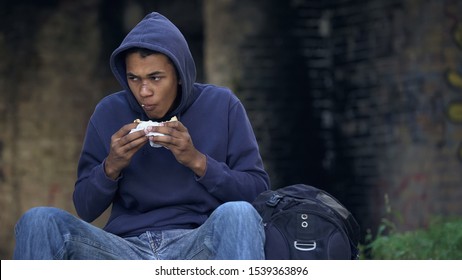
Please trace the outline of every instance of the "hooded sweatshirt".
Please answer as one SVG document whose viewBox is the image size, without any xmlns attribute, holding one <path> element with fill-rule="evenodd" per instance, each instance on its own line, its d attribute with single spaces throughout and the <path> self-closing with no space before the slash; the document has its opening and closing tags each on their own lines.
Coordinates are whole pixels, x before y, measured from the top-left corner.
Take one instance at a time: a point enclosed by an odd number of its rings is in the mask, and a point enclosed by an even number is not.
<svg viewBox="0 0 462 280">
<path fill-rule="evenodd" d="M 163 16 L 157 13 L 151 13 L 133 28 L 111 56 L 110 61 L 111 69 L 124 90 L 106 96 L 98 103 L 89 121 L 79 161 L 73 199 L 77 214 L 85 221 L 92 222 L 112 205 L 110 217 L 104 229 L 109 232 L 125 237 L 139 235 L 147 231 L 155 231 L 173 229 L 191 229 L 200 226 L 220 204 L 230 201 L 253 201 L 258 194 L 269 188 L 269 178 L 264 169 L 255 136 L 243 105 L 229 89 L 209 84 L 195 83 L 196 73 L 195 65 L 186 40 L 176 26 Z M 126 79 L 125 58 L 124 51 L 136 47 L 141 47 L 157 51 L 169 57 L 175 66 L 182 82 L 180 97 L 177 107 L 172 110 L 160 121 L 176 116 L 188 130 L 195 148 L 206 156 L 206 172 L 202 177 L 198 177 L 188 168 L 179 163 L 169 149 L 152 147 L 148 144 L 143 146 L 133 157 L 130 163 L 116 180 L 107 177 L 104 170 L 104 162 L 110 151 L 111 136 L 123 126 L 137 119 L 148 121 L 148 117 L 130 90 Z"/>
</svg>

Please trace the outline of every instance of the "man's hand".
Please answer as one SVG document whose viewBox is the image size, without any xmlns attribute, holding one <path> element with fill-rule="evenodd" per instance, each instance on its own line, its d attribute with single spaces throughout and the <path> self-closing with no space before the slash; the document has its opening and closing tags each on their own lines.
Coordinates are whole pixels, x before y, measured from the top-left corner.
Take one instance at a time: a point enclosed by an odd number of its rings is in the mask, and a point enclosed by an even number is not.
<svg viewBox="0 0 462 280">
<path fill-rule="evenodd" d="M 130 130 L 136 127 L 138 123 L 131 123 L 124 126 L 111 137 L 111 142 L 109 154 L 106 159 L 104 169 L 108 177 L 114 180 L 118 178 L 123 169 L 128 166 L 133 156 L 148 140 L 143 130 L 137 131 L 129 134 Z"/>
<path fill-rule="evenodd" d="M 149 132 L 156 132 L 164 134 L 164 136 L 150 136 L 149 139 L 157 144 L 159 144 L 168 149 L 172 152 L 178 162 L 191 169 L 197 176 L 201 177 L 205 174 L 206 168 L 206 156 L 200 152 L 195 148 L 190 135 L 186 127 L 180 121 L 170 121 L 161 124 L 163 125 L 150 127 L 148 129 Z"/>
</svg>

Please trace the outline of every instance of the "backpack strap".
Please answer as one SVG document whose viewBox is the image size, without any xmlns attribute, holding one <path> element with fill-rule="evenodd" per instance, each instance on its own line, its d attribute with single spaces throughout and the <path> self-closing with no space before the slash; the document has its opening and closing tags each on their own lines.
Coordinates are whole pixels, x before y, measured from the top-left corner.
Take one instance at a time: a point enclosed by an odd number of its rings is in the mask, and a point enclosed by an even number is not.
<svg viewBox="0 0 462 280">
<path fill-rule="evenodd" d="M 277 206 L 281 200 L 284 196 L 277 192 L 273 192 L 271 196 L 267 199 L 265 203 L 268 208 L 266 209 L 273 209 L 270 211 L 264 211 L 264 213 L 260 213 L 264 215 L 262 215 L 262 220 L 265 222 L 269 221 L 271 218 Z"/>
</svg>

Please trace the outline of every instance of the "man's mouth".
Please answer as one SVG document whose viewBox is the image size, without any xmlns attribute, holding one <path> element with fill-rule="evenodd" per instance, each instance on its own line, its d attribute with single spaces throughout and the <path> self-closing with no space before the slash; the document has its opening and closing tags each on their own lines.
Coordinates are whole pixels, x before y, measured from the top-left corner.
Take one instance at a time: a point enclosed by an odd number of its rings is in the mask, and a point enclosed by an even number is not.
<svg viewBox="0 0 462 280">
<path fill-rule="evenodd" d="M 144 110 L 149 111 L 153 110 L 155 107 L 154 105 L 144 104 L 141 105 Z"/>
</svg>

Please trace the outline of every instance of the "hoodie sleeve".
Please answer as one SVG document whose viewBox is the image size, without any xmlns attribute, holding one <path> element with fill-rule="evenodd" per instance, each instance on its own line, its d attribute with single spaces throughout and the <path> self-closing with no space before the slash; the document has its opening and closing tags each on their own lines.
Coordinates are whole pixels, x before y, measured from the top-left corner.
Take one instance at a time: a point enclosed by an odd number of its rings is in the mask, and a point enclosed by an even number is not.
<svg viewBox="0 0 462 280">
<path fill-rule="evenodd" d="M 236 102 L 230 110 L 229 121 L 229 138 L 227 159 L 226 163 L 217 161 L 211 157 L 207 155 L 207 167 L 206 174 L 197 180 L 213 195 L 223 202 L 242 200 L 252 202 L 258 194 L 265 190 L 269 189 L 269 179 L 268 175 L 264 169 L 257 142 L 252 127 L 241 102 Z"/>
<path fill-rule="evenodd" d="M 78 215 L 84 220 L 88 222 L 92 222 L 102 214 L 111 204 L 118 187 L 118 180 L 113 180 L 107 177 L 104 170 L 104 160 L 107 154 L 107 149 L 103 144 L 92 121 L 90 120 L 87 130 L 81 155 L 78 165 L 78 176 L 73 195 L 73 201 Z"/>
</svg>

